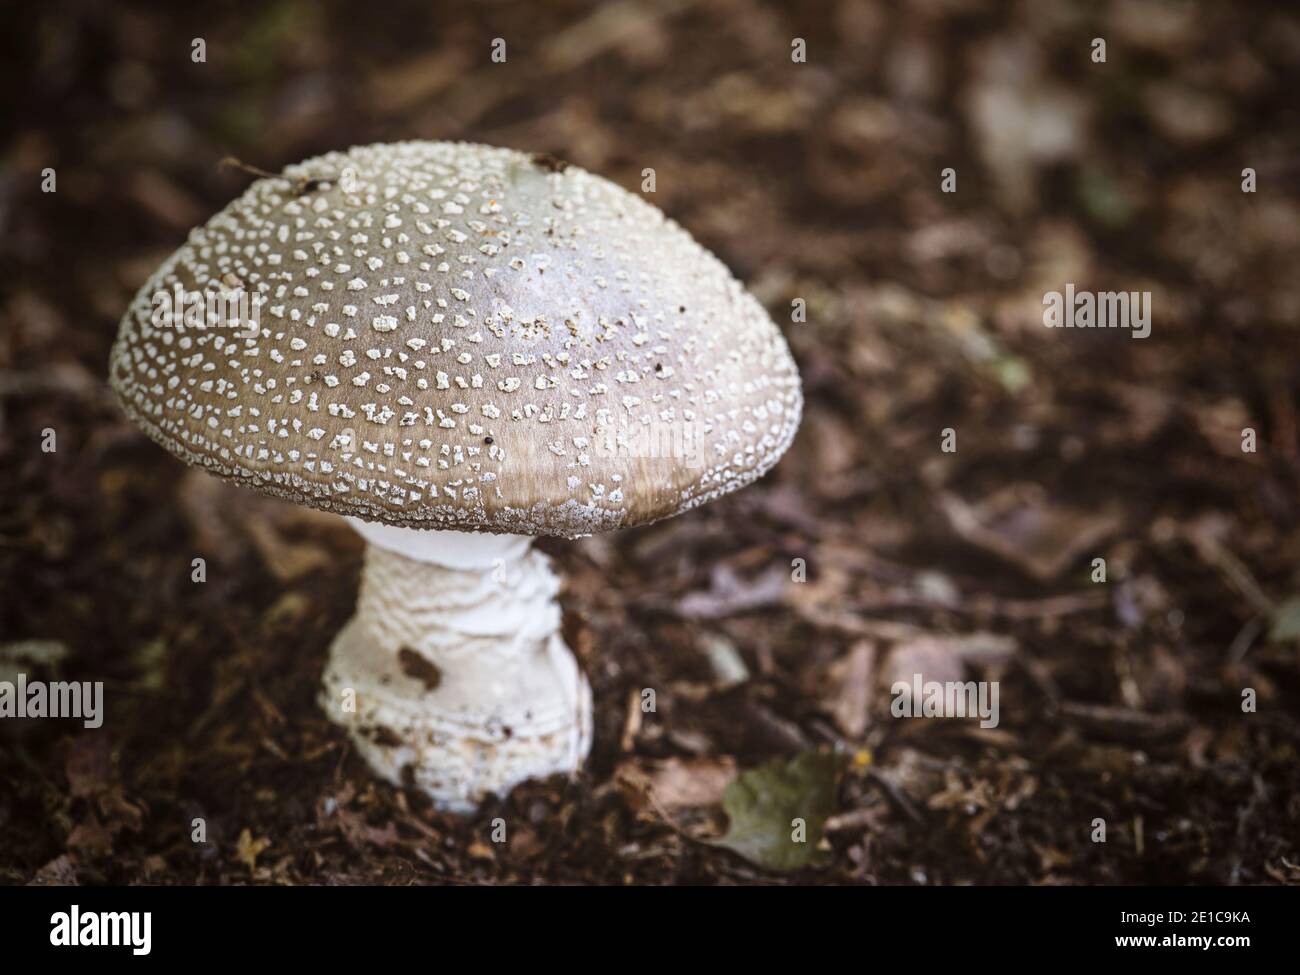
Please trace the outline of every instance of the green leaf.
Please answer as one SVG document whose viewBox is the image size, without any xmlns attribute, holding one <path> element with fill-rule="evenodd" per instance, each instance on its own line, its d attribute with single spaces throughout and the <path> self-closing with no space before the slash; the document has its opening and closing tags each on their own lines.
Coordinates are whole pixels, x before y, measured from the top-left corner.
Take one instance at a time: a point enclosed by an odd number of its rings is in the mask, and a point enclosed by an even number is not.
<svg viewBox="0 0 1300 975">
<path fill-rule="evenodd" d="M 822 857 L 818 849 L 823 837 L 824 822 L 834 808 L 838 781 L 845 762 L 841 756 L 809 749 L 786 763 L 779 759 L 740 775 L 727 787 L 723 797 L 723 806 L 730 820 L 728 832 L 714 843 L 731 850 L 757 865 L 776 871 L 790 871 L 816 864 Z M 799 824 L 802 820 L 802 838 L 798 837 Z"/>
<path fill-rule="evenodd" d="M 1300 640 L 1300 596 L 1292 596 L 1284 602 L 1274 611 L 1272 623 L 1268 636 L 1269 643 L 1278 643 L 1295 640 Z"/>
<path fill-rule="evenodd" d="M 1032 380 L 1032 374 L 1027 363 L 1022 359 L 1008 353 L 1000 353 L 993 358 L 988 367 L 999 382 L 1007 392 L 1013 395 L 1019 394 Z"/>
<path fill-rule="evenodd" d="M 1133 208 L 1122 184 L 1103 170 L 1091 167 L 1085 167 L 1078 173 L 1076 185 L 1078 196 L 1090 217 L 1112 228 L 1123 227 L 1131 220 Z"/>
</svg>

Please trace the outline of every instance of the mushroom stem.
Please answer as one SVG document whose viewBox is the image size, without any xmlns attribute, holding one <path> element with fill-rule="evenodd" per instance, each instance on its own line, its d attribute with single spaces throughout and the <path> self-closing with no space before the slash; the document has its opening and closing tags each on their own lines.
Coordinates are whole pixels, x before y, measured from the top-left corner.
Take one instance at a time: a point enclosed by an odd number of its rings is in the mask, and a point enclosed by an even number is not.
<svg viewBox="0 0 1300 975">
<path fill-rule="evenodd" d="M 560 632 L 559 582 L 546 556 L 532 549 L 532 537 L 406 529 L 348 519 L 368 542 L 356 613 L 334 640 L 320 698 L 329 718 L 347 729 L 360 753 L 380 776 L 399 785 L 407 774 L 442 809 L 469 813 L 490 793 L 503 794 L 524 779 L 577 770 L 590 749 L 592 692 Z"/>
</svg>

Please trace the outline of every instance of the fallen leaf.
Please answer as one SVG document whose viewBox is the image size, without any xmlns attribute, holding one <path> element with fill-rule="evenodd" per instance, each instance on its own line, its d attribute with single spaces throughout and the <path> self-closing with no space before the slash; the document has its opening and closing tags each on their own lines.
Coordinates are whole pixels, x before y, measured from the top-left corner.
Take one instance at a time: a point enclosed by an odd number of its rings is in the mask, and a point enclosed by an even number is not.
<svg viewBox="0 0 1300 975">
<path fill-rule="evenodd" d="M 1154 82 L 1145 87 L 1143 101 L 1148 113 L 1160 131 L 1171 140 L 1186 145 L 1196 145 L 1217 139 L 1230 129 L 1232 122 L 1231 103 L 1216 92 L 1196 89 L 1177 82 Z"/>
<path fill-rule="evenodd" d="M 251 518 L 244 522 L 244 529 L 250 537 L 267 567 L 280 583 L 292 582 L 330 563 L 331 556 L 325 548 L 312 542 L 291 537 L 269 522 Z"/>
<path fill-rule="evenodd" d="M 844 763 L 841 756 L 816 750 L 807 750 L 789 761 L 775 760 L 757 769 L 743 773 L 727 787 L 723 797 L 723 806 L 730 820 L 728 832 L 714 844 L 731 850 L 759 866 L 778 871 L 796 870 L 816 863 L 820 858 L 825 821 L 834 809 L 838 782 Z"/>
<path fill-rule="evenodd" d="M 381 112 L 399 112 L 429 101 L 437 96 L 462 76 L 469 60 L 463 48 L 441 48 L 433 53 L 424 52 L 412 59 L 377 73 L 371 81 L 371 99 Z"/>
<path fill-rule="evenodd" d="M 1269 643 L 1280 643 L 1290 641 L 1300 640 L 1300 594 L 1289 598 L 1276 608 L 1273 615 L 1268 637 Z"/>
<path fill-rule="evenodd" d="M 852 739 L 861 738 L 870 723 L 870 706 L 877 649 L 871 640 L 858 640 L 846 655 L 834 661 L 828 670 L 829 691 L 823 699 L 829 711 L 844 734 Z"/>
<path fill-rule="evenodd" d="M 708 806 L 720 803 L 728 786 L 736 777 L 736 767 L 733 758 L 724 756 L 719 758 L 672 758 L 656 763 L 645 772 L 645 783 L 658 806 L 665 812 L 674 813 L 684 809 Z"/>
<path fill-rule="evenodd" d="M 55 667 L 68 655 L 68 648 L 64 643 L 54 640 L 29 639 L 0 644 L 0 666 Z"/>
<path fill-rule="evenodd" d="M 1040 167 L 1076 158 L 1085 143 L 1092 107 L 1077 91 L 1056 83 L 1046 75 L 1040 53 L 1024 38 L 999 38 L 987 42 L 974 60 L 975 72 L 964 97 L 967 122 L 974 134 L 978 148 L 1008 208 L 1021 212 L 1032 204 Z"/>
<path fill-rule="evenodd" d="M 127 182 L 127 189 L 134 201 L 146 212 L 159 221 L 173 228 L 184 229 L 191 227 L 201 219 L 205 208 L 186 190 L 161 171 L 154 169 L 143 169 Z"/>
<path fill-rule="evenodd" d="M 1037 485 L 1012 485 L 1000 490 L 976 505 L 970 505 L 951 493 L 940 494 L 939 503 L 954 531 L 964 540 L 1016 566 L 1038 581 L 1052 581 L 1080 556 L 1093 550 L 1121 526 L 1121 518 L 1112 511 L 1093 512 L 1069 508 L 1049 502 Z"/>
<path fill-rule="evenodd" d="M 92 810 L 71 832 L 67 838 L 66 843 L 68 849 L 93 854 L 106 854 L 112 851 L 114 831 L 103 824 Z"/>
<path fill-rule="evenodd" d="M 593 12 L 549 37 L 542 48 L 542 58 L 551 70 L 565 72 L 578 68 L 610 49 L 624 47 L 635 42 L 637 38 L 657 31 L 659 19 L 669 15 L 682 4 L 681 0 L 647 5 L 624 0 L 596 7 Z"/>
<path fill-rule="evenodd" d="M 270 846 L 270 841 L 264 838 L 254 840 L 249 829 L 245 828 L 241 832 L 238 838 L 236 848 L 236 857 L 248 867 L 250 873 L 256 870 L 256 862 L 258 855 Z"/>
<path fill-rule="evenodd" d="M 894 645 L 887 655 L 881 673 L 881 685 L 891 693 L 895 684 L 901 682 L 909 688 L 904 692 L 910 700 L 910 691 L 915 675 L 921 675 L 922 682 L 945 683 L 964 680 L 964 666 L 959 656 L 940 638 L 926 635 Z"/>
<path fill-rule="evenodd" d="M 525 862 L 531 860 L 544 850 L 546 845 L 539 835 L 533 830 L 526 826 L 519 826 L 512 831 L 508 841 L 510 859 L 517 862 Z"/>
<path fill-rule="evenodd" d="M 715 619 L 767 606 L 780 604 L 783 600 L 789 583 L 788 569 L 777 564 L 753 579 L 743 579 L 726 563 L 719 563 L 712 573 L 709 589 L 688 593 L 678 601 L 678 612 L 684 617 L 700 619 Z"/>
<path fill-rule="evenodd" d="M 60 666 L 68 652 L 67 646 L 61 642 L 49 640 L 21 640 L 15 642 L 0 644 L 0 681 L 15 683 L 21 673 L 33 678 L 33 671 L 44 670 L 53 675 L 58 675 Z"/>
<path fill-rule="evenodd" d="M 699 644 L 716 677 L 716 689 L 724 689 L 736 686 L 749 680 L 750 673 L 735 643 L 723 634 L 717 633 L 703 633 L 699 639 Z"/>
<path fill-rule="evenodd" d="M 339 808 L 337 812 L 338 828 L 350 846 L 358 850 L 368 844 L 384 850 L 400 839 L 395 824 L 390 820 L 381 829 L 368 824 L 365 814 L 346 808 Z"/>
<path fill-rule="evenodd" d="M 82 735 L 74 740 L 69 750 L 65 765 L 65 772 L 68 778 L 71 794 L 75 797 L 90 797 L 106 791 L 115 779 L 110 742 L 107 737 L 100 735 Z"/>
<path fill-rule="evenodd" d="M 40 868 L 29 883 L 30 886 L 70 886 L 78 884 L 75 862 L 69 855 L 65 854 L 50 861 Z"/>
</svg>

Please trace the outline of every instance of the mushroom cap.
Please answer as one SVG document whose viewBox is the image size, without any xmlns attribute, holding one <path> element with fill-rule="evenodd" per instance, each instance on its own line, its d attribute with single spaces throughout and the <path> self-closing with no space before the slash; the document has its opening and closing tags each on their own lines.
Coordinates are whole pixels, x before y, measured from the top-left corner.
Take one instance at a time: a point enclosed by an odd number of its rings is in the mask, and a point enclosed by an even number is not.
<svg viewBox="0 0 1300 975">
<path fill-rule="evenodd" d="M 260 179 L 200 229 L 144 285 L 121 322 L 110 365 L 110 382 L 129 415 L 149 436 L 188 463 L 300 504 L 398 526 L 570 537 L 658 520 L 709 501 L 759 478 L 793 440 L 803 407 L 799 376 L 784 339 L 762 307 L 714 256 L 659 210 L 611 182 L 547 157 L 465 143 L 403 142 L 329 153 L 286 168 L 282 177 Z M 156 313 L 178 292 L 191 296 L 173 309 L 192 309 L 198 291 L 212 299 L 208 320 L 170 321 Z M 250 329 L 229 303 L 242 296 Z"/>
</svg>

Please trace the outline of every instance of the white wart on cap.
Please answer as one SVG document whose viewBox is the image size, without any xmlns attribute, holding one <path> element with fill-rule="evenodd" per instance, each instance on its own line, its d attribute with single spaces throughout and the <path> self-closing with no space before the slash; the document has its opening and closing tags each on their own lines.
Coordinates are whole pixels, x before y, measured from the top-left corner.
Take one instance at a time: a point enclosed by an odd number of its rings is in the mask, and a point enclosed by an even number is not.
<svg viewBox="0 0 1300 975">
<path fill-rule="evenodd" d="M 396 526 L 575 537 L 664 518 L 746 485 L 776 463 L 797 430 L 802 404 L 798 375 L 784 340 L 763 309 L 718 260 L 654 207 L 607 181 L 571 166 L 509 150 L 468 144 L 410 142 L 357 148 L 312 159 L 258 182 L 191 236 L 145 285 L 122 321 L 111 363 L 111 383 L 134 420 L 156 441 L 189 463 L 299 503 Z M 233 328 L 155 325 L 155 296 L 178 286 L 187 291 L 226 293 L 235 288 L 261 300 L 258 335 L 245 338 Z"/>
</svg>

